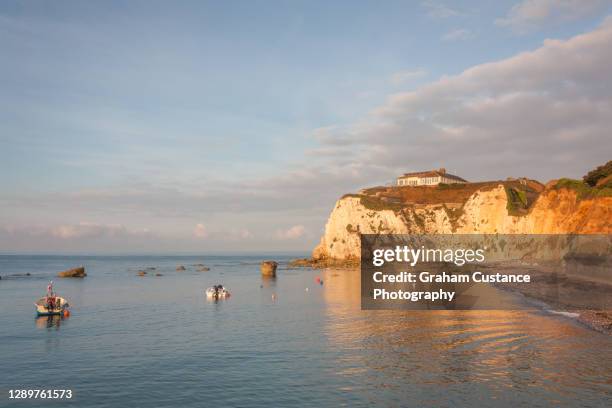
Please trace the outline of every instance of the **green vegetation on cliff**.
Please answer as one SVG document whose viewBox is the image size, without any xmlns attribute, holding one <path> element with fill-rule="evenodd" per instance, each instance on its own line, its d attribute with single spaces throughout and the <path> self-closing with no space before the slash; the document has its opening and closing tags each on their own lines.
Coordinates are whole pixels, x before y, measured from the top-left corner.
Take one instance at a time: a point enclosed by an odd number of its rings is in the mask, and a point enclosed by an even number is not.
<svg viewBox="0 0 612 408">
<path fill-rule="evenodd" d="M 607 178 L 612 175 L 612 160 L 606 163 L 606 164 L 599 166 L 585 175 L 583 179 L 585 183 L 592 187 L 596 186 L 603 180 Z M 612 187 L 612 185 L 607 185 L 607 187 Z M 610 183 L 610 180 L 607 181 Z"/>
<path fill-rule="evenodd" d="M 581 180 L 562 178 L 555 184 L 553 188 L 558 190 L 561 189 L 566 189 L 575 191 L 577 195 L 577 199 L 580 200 L 589 199 L 599 197 L 612 197 L 612 186 L 605 185 L 592 187 L 592 186 Z"/>
<path fill-rule="evenodd" d="M 506 191 L 507 199 L 507 203 L 506 207 L 509 215 L 517 216 L 526 214 L 529 207 L 529 203 L 527 197 L 526 191 L 515 187 L 504 186 Z"/>
<path fill-rule="evenodd" d="M 540 192 L 540 185 L 534 185 L 531 181 L 524 179 L 521 181 L 504 182 L 504 186 L 507 198 L 507 203 L 506 207 L 509 215 L 516 216 L 522 216 L 528 214 L 531 207 L 535 202 L 539 196 Z"/>
<path fill-rule="evenodd" d="M 572 190 L 576 192 L 578 200 L 590 199 L 600 197 L 612 197 L 612 161 L 608 161 L 606 164 L 599 166 L 585 175 L 582 180 L 578 180 L 566 178 L 562 178 L 557 181 L 553 188 L 557 190 L 562 189 Z"/>
</svg>

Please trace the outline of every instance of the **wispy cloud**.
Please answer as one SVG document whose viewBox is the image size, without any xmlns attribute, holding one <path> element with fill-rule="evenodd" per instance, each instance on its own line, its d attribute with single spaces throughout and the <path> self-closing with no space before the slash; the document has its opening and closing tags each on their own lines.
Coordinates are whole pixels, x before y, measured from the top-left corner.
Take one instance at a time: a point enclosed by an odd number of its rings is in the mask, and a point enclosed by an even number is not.
<svg viewBox="0 0 612 408">
<path fill-rule="evenodd" d="M 20 226 L 6 225 L 0 228 L 6 234 L 16 236 L 45 237 L 64 240 L 95 239 L 125 237 L 135 237 L 154 236 L 148 229 L 135 230 L 126 228 L 123 224 L 105 224 L 90 222 L 80 222 L 76 224 L 44 225 L 18 225 Z"/>
<path fill-rule="evenodd" d="M 419 69 L 411 70 L 400 71 L 393 74 L 390 79 L 391 83 L 395 85 L 400 85 L 411 82 L 424 77 L 427 75 L 427 70 L 420 68 Z"/>
<path fill-rule="evenodd" d="M 447 32 L 442 38 L 442 40 L 447 41 L 462 41 L 471 39 L 475 37 L 474 33 L 471 31 L 467 29 L 457 29 Z"/>
<path fill-rule="evenodd" d="M 426 10 L 428 16 L 434 18 L 439 19 L 443 19 L 451 17 L 463 16 L 465 13 L 449 6 L 441 2 L 433 0 L 427 0 L 420 3 Z"/>
<path fill-rule="evenodd" d="M 208 238 L 209 234 L 208 230 L 203 223 L 198 223 L 194 228 L 193 232 L 193 236 L 201 239 Z"/>
<path fill-rule="evenodd" d="M 306 232 L 306 229 L 304 225 L 295 225 L 285 230 L 278 230 L 276 235 L 280 239 L 296 239 L 300 238 L 304 236 Z"/>
<path fill-rule="evenodd" d="M 512 7 L 505 17 L 497 19 L 495 23 L 500 26 L 508 27 L 515 31 L 521 33 L 534 29 L 547 22 L 577 19 L 593 13 L 610 1 L 604 0 L 523 0 Z"/>
</svg>

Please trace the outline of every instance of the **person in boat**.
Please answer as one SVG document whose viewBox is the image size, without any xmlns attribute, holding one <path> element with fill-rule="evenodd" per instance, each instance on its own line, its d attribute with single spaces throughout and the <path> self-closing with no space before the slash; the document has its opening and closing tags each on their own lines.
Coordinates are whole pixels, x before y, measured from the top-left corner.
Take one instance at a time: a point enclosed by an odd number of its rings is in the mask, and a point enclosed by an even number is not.
<svg viewBox="0 0 612 408">
<path fill-rule="evenodd" d="M 47 297 L 46 295 L 47 307 L 50 312 L 54 309 L 55 309 L 56 303 L 56 298 L 55 294 L 53 290 L 53 281 L 52 281 L 48 284 L 47 289 Z"/>
</svg>

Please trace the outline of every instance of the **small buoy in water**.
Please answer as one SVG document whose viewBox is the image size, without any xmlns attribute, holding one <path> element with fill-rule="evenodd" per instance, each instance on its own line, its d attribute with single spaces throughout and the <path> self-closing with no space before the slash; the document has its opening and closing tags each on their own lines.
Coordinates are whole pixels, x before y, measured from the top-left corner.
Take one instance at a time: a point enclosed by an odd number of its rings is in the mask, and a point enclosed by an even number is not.
<svg viewBox="0 0 612 408">
<path fill-rule="evenodd" d="M 305 291 L 308 292 L 309 290 L 308 286 L 307 288 L 306 286 Z"/>
<path fill-rule="evenodd" d="M 323 285 L 323 280 L 320 280 L 319 284 L 320 282 L 320 285 Z"/>
<path fill-rule="evenodd" d="M 277 299 L 276 294 L 272 294 L 272 300 L 275 301 L 276 301 L 276 297 Z"/>
<path fill-rule="evenodd" d="M 318 275 L 315 279 L 315 282 L 320 283 L 321 280 L 319 276 Z"/>
<path fill-rule="evenodd" d="M 70 315 L 70 314 L 69 310 L 64 310 L 63 313 L 63 317 L 69 317 Z"/>
</svg>

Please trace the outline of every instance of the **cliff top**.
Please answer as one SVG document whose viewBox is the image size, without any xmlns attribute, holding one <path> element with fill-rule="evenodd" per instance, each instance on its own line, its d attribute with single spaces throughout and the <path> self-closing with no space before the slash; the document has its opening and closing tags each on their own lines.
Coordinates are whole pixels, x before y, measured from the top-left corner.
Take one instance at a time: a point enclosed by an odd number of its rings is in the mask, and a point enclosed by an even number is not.
<svg viewBox="0 0 612 408">
<path fill-rule="evenodd" d="M 519 214 L 527 211 L 536 200 L 539 195 L 546 188 L 536 180 L 522 179 L 516 180 L 493 181 L 459 184 L 440 184 L 436 186 L 408 186 L 374 187 L 361 190 L 359 194 L 348 194 L 343 197 L 358 197 L 366 208 L 374 210 L 392 210 L 397 211 L 411 205 L 446 205 L 452 207 L 460 207 L 475 193 L 479 191 L 489 191 L 497 188 L 500 184 L 505 187 L 509 200 L 509 211 Z"/>
<path fill-rule="evenodd" d="M 509 215 L 525 215 L 543 192 L 553 190 L 571 190 L 575 192 L 578 200 L 591 199 L 599 197 L 612 197 L 612 160 L 585 175 L 583 180 L 577 180 L 564 178 L 550 181 L 546 186 L 536 180 L 523 178 L 470 183 L 450 184 L 440 184 L 436 186 L 381 186 L 363 189 L 358 194 L 347 194 L 342 197 L 359 197 L 361 202 L 366 208 L 373 210 L 387 210 L 400 211 L 409 206 L 432 205 L 444 205 L 450 208 L 461 208 L 469 198 L 479 191 L 484 192 L 494 189 L 501 185 L 505 188 L 508 200 L 507 208 Z"/>
</svg>

